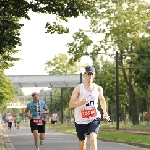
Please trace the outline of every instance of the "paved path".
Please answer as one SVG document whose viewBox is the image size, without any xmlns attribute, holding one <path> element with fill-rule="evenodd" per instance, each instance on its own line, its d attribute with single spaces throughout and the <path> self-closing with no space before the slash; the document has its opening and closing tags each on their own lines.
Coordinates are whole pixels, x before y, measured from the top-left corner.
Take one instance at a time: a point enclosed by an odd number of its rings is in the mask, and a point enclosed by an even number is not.
<svg viewBox="0 0 150 150">
<path fill-rule="evenodd" d="M 34 147 L 33 136 L 31 132 L 30 133 L 30 128 L 27 126 L 21 126 L 19 130 L 13 127 L 12 130 L 8 130 L 6 127 L 6 125 L 4 125 L 4 138 L 6 145 L 6 149 L 9 150 L 36 150 L 35 145 Z M 67 134 L 59 132 L 55 132 L 47 129 L 46 132 L 46 138 L 44 142 L 44 145 L 40 146 L 40 150 L 78 150 L 78 140 L 76 136 L 76 135 Z M 107 142 L 103 142 L 99 140 L 98 141 L 98 150 L 149 150 L 147 149 L 141 148 L 134 146 L 121 143 Z M 88 138 L 87 149 L 88 150 L 89 148 L 89 140 Z"/>
</svg>

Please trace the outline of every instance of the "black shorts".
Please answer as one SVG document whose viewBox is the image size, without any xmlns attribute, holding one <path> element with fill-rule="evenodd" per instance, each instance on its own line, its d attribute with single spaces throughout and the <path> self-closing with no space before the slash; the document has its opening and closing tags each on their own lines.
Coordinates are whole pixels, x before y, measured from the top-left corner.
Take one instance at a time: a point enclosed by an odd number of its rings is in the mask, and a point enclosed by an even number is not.
<svg viewBox="0 0 150 150">
<path fill-rule="evenodd" d="M 54 124 L 58 121 L 55 121 L 51 120 L 51 124 Z"/>
<path fill-rule="evenodd" d="M 38 130 L 38 133 L 45 133 L 45 123 L 47 122 L 43 121 L 42 120 L 43 124 L 44 125 L 38 125 L 33 122 L 33 119 L 31 119 L 30 122 L 31 131 L 33 134 L 33 130 Z"/>
<path fill-rule="evenodd" d="M 8 127 L 12 128 L 10 127 L 12 127 L 12 122 L 8 122 Z"/>
<path fill-rule="evenodd" d="M 91 122 L 87 124 L 79 124 L 75 123 L 76 130 L 77 134 L 77 136 L 79 139 L 80 140 L 85 140 L 86 136 L 93 132 L 97 134 L 99 130 L 100 118 L 97 118 L 95 119 Z"/>
</svg>

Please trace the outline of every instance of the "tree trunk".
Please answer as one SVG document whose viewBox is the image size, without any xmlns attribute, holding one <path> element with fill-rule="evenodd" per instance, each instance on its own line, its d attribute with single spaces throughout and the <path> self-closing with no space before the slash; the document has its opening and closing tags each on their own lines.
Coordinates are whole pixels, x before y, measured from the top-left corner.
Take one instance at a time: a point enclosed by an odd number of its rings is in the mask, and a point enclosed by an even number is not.
<svg viewBox="0 0 150 150">
<path fill-rule="evenodd" d="M 135 93 L 133 88 L 131 84 L 129 87 L 128 95 L 129 93 L 130 102 L 131 114 L 131 118 L 133 125 L 139 125 L 139 117 L 138 106 L 137 102 L 135 98 Z"/>
<path fill-rule="evenodd" d="M 147 99 L 147 108 L 148 118 L 147 123 L 149 126 L 150 120 L 150 103 Z"/>
</svg>

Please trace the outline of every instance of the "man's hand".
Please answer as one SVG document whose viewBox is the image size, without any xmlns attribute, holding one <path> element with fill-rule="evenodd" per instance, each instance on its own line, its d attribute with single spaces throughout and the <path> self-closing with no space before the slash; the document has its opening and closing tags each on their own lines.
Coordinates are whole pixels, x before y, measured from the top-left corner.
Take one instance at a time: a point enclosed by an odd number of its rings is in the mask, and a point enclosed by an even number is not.
<svg viewBox="0 0 150 150">
<path fill-rule="evenodd" d="M 44 111 L 44 114 L 48 114 L 48 111 Z"/>
<path fill-rule="evenodd" d="M 80 102 L 79 100 L 79 104 L 80 106 L 83 105 L 88 102 L 87 98 L 82 99 Z"/>
<path fill-rule="evenodd" d="M 32 117 L 30 116 L 27 118 L 32 119 Z"/>
<path fill-rule="evenodd" d="M 110 115 L 109 117 L 107 112 L 106 111 L 103 115 L 103 120 L 106 122 L 111 122 Z"/>
</svg>

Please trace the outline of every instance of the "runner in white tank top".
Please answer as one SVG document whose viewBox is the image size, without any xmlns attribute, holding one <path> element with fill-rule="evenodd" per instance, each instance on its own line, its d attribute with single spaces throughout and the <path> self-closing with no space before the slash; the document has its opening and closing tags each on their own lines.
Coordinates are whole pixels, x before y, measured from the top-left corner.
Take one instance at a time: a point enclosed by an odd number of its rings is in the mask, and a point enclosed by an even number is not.
<svg viewBox="0 0 150 150">
<path fill-rule="evenodd" d="M 84 88 L 84 84 L 82 83 L 78 86 L 80 86 L 80 95 L 78 99 L 76 100 L 78 101 L 82 101 L 82 99 L 86 98 L 87 100 L 87 101 L 84 105 L 80 106 L 78 106 L 74 109 L 74 113 L 75 121 L 77 124 L 87 124 L 93 120 L 97 118 L 100 118 L 100 112 L 98 110 L 98 97 L 100 92 L 98 90 L 98 85 L 97 85 L 93 83 L 93 91 L 88 91 Z"/>
<path fill-rule="evenodd" d="M 97 108 L 98 108 L 98 99 L 100 100 L 100 104 L 102 109 L 103 109 L 103 117 L 105 121 L 108 121 L 109 117 L 107 112 L 106 109 L 106 103 L 105 99 L 103 95 L 103 88 L 93 83 L 93 80 L 95 76 L 95 68 L 91 66 L 87 66 L 85 69 L 84 77 L 85 79 L 84 83 L 77 85 L 73 90 L 71 98 L 69 102 L 69 108 L 74 108 L 75 125 L 77 134 L 77 136 L 79 139 L 79 149 L 82 150 L 86 150 L 86 143 L 87 139 L 86 135 L 90 135 L 90 150 L 97 150 L 97 134 L 99 130 L 100 118 L 101 117 L 100 113 Z"/>
</svg>

